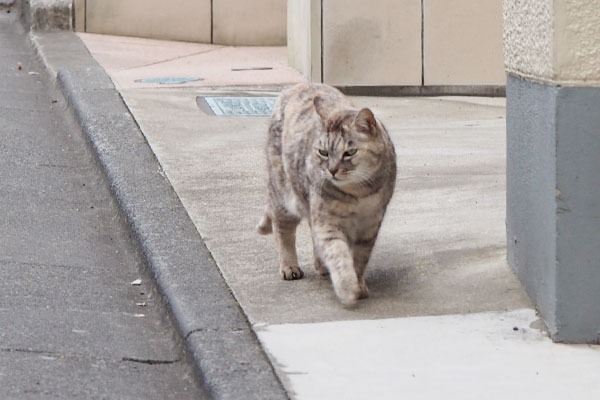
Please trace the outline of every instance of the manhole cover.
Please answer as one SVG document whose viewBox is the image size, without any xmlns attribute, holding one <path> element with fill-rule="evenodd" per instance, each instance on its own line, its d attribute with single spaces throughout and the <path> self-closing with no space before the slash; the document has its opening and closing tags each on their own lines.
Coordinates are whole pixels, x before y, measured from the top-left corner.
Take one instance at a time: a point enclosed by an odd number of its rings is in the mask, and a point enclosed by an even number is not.
<svg viewBox="0 0 600 400">
<path fill-rule="evenodd" d="M 276 100 L 275 96 L 268 96 L 263 97 L 204 97 L 205 100 L 214 114 L 218 116 L 266 116 L 271 115 L 274 104 Z"/>
<path fill-rule="evenodd" d="M 200 81 L 204 78 L 192 77 L 158 77 L 156 78 L 139 79 L 134 82 L 143 83 L 149 83 L 170 84 L 182 84 L 186 83 Z"/>
</svg>

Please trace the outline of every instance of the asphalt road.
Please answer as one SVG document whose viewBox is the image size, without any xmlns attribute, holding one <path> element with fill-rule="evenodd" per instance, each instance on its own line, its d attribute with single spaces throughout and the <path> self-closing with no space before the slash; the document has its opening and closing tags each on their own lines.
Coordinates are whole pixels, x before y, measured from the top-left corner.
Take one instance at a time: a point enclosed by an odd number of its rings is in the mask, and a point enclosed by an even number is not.
<svg viewBox="0 0 600 400">
<path fill-rule="evenodd" d="M 79 130 L 68 113 L 65 101 L 46 82 L 16 15 L 0 8 L 0 245 L 0 398 L 13 399 L 42 398 L 198 399 L 205 396 L 186 357 L 160 296 L 145 273 L 142 259 L 107 185 L 106 181 Z M 131 285 L 140 278 L 141 285 Z"/>
</svg>

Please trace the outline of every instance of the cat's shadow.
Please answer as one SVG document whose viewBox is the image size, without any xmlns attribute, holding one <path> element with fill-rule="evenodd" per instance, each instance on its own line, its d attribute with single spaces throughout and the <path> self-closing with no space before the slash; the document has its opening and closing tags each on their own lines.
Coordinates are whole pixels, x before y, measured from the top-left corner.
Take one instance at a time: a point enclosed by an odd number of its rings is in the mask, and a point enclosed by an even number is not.
<svg viewBox="0 0 600 400">
<path fill-rule="evenodd" d="M 411 283 L 411 267 L 406 265 L 395 265 L 397 266 L 374 267 L 367 270 L 365 280 L 367 285 L 372 293 L 376 293 L 387 296 L 402 292 L 404 288 L 410 287 Z"/>
<path fill-rule="evenodd" d="M 391 297 L 403 292 L 411 286 L 413 277 L 411 273 L 412 267 L 407 265 L 397 265 L 395 266 L 387 266 L 375 267 L 367 270 L 365 280 L 371 294 L 375 294 L 379 297 Z M 330 276 L 326 275 L 323 276 L 311 271 L 310 273 L 306 274 L 304 279 L 309 282 L 318 286 L 319 290 L 332 290 Z"/>
</svg>

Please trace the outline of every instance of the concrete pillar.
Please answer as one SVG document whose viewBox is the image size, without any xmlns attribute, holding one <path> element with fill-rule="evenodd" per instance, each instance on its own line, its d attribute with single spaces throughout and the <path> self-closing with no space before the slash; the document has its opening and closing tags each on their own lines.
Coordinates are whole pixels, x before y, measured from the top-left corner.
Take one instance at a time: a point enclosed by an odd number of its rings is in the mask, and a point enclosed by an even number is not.
<svg viewBox="0 0 600 400">
<path fill-rule="evenodd" d="M 600 24 L 598 20 L 600 0 L 504 0 L 505 65 L 507 73 L 507 224 L 508 260 L 541 313 L 555 342 L 598 343 L 600 338 Z"/>
<path fill-rule="evenodd" d="M 322 42 L 321 37 L 321 9 L 322 5 L 320 0 L 288 0 L 287 7 L 287 37 L 288 63 L 306 77 L 308 81 L 315 82 L 322 82 L 321 46 Z"/>
<path fill-rule="evenodd" d="M 86 32 L 86 0 L 73 0 L 72 6 L 73 8 L 73 18 L 74 30 L 78 32 Z"/>
</svg>

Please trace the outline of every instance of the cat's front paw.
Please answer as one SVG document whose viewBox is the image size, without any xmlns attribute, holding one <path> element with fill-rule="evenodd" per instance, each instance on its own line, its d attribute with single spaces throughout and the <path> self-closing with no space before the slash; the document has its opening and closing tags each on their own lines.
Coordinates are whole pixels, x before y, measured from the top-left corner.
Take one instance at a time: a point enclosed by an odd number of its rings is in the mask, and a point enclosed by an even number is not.
<svg viewBox="0 0 600 400">
<path fill-rule="evenodd" d="M 302 270 L 297 266 L 282 266 L 280 269 L 281 274 L 283 279 L 286 280 L 294 280 L 301 279 L 304 275 Z"/>
<path fill-rule="evenodd" d="M 339 288 L 336 292 L 338 298 L 344 307 L 348 308 L 352 308 L 356 306 L 359 298 L 360 298 L 361 292 L 358 287 L 351 287 L 347 288 Z"/>
</svg>

